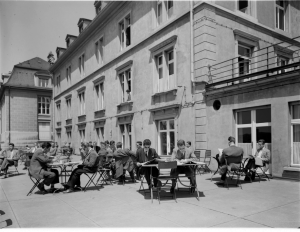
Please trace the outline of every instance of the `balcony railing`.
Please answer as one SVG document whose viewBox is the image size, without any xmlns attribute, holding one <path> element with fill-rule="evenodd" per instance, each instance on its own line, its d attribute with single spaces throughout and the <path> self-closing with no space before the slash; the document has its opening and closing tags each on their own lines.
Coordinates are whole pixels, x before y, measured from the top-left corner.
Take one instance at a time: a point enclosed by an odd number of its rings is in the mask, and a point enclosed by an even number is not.
<svg viewBox="0 0 300 232">
<path fill-rule="evenodd" d="M 208 81 L 207 88 L 214 87 L 223 87 L 234 84 L 253 80 L 279 74 L 290 72 L 300 68 L 300 36 L 292 39 L 288 42 L 284 41 L 255 51 L 252 51 L 248 58 L 240 56 L 209 66 L 208 67 L 208 72 L 206 75 L 202 75 L 198 78 L 208 76 Z"/>
</svg>

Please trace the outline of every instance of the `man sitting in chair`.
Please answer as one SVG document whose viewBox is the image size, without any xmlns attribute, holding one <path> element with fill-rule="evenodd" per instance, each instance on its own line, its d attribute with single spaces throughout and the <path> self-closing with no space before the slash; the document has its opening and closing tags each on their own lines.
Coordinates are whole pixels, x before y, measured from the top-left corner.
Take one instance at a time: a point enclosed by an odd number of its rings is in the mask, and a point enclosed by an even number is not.
<svg viewBox="0 0 300 232">
<path fill-rule="evenodd" d="M 20 158 L 20 156 L 18 150 L 14 150 L 14 145 L 13 143 L 9 143 L 9 149 L 3 152 L 2 154 L 4 159 L 3 160 L 1 167 L 1 171 L 5 172 L 4 173 L 4 178 L 7 178 L 7 171 L 9 167 L 10 166 L 14 166 L 16 161 L 17 163 Z"/>
<path fill-rule="evenodd" d="M 184 140 L 178 140 L 177 145 L 178 148 L 174 148 L 173 151 L 172 156 L 172 160 L 176 160 L 182 163 L 186 163 L 190 161 L 197 161 L 197 158 L 193 152 L 188 148 L 186 148 Z M 196 183 L 193 170 L 191 167 L 187 166 L 177 166 L 177 168 L 172 169 L 171 172 L 171 176 L 176 176 L 177 178 L 179 174 L 185 174 L 190 179 L 191 187 L 190 192 L 193 193 L 195 192 L 195 187 Z M 172 185 L 170 191 L 170 193 L 174 193 L 175 186 L 176 184 L 176 180 L 172 180 Z"/>
<path fill-rule="evenodd" d="M 48 163 L 52 162 L 52 158 L 51 160 L 46 154 L 50 151 L 51 144 L 47 142 L 42 144 L 41 148 L 37 148 L 34 153 L 30 161 L 29 172 L 34 178 L 39 179 L 45 179 L 37 186 L 39 189 L 43 194 L 47 193 L 47 192 L 44 187 L 44 184 L 48 186 L 51 184 L 51 186 L 49 190 L 49 192 L 53 192 L 55 190 L 54 185 L 54 184 L 59 183 L 59 174 L 58 170 L 54 169 L 50 169 L 50 171 L 48 171 L 47 166 Z"/>
<path fill-rule="evenodd" d="M 228 141 L 229 147 L 224 149 L 223 150 L 219 160 L 220 164 L 219 174 L 221 175 L 221 181 L 216 184 L 224 184 L 225 182 L 227 171 L 227 166 L 225 162 L 225 157 L 232 156 L 239 156 L 243 155 L 244 152 L 242 148 L 236 146 L 235 143 L 235 138 L 231 136 L 228 139 Z M 233 164 L 230 164 L 232 168 L 239 168 L 240 164 L 236 164 L 232 163 Z"/>
<path fill-rule="evenodd" d="M 98 155 L 94 149 L 93 150 L 93 145 L 87 143 L 88 152 L 83 161 L 83 165 L 78 165 L 78 167 L 72 171 L 71 175 L 68 181 L 64 186 L 66 190 L 65 189 L 64 193 L 70 193 L 75 191 L 75 186 L 76 186 L 80 189 L 81 189 L 80 184 L 80 176 L 84 173 L 94 173 L 97 171 L 99 164 L 99 160 Z"/>
<path fill-rule="evenodd" d="M 245 181 L 250 181 L 249 177 L 249 173 L 251 176 L 251 180 L 254 180 L 255 178 L 255 169 L 258 167 L 255 162 L 255 158 L 258 158 L 262 160 L 263 171 L 266 172 L 269 168 L 270 159 L 271 155 L 270 154 L 270 150 L 265 147 L 265 141 L 266 140 L 262 139 L 257 142 L 257 150 L 255 154 L 255 155 L 250 157 L 246 166 L 245 169 L 246 174 Z"/>
<path fill-rule="evenodd" d="M 135 182 L 134 174 L 133 172 L 134 166 L 133 161 L 131 157 L 132 155 L 136 155 L 133 152 L 128 149 L 122 149 L 122 143 L 120 142 L 119 141 L 116 145 L 116 150 L 113 154 L 114 159 L 115 157 L 116 173 L 116 178 L 119 178 L 120 183 L 125 181 L 125 175 L 126 170 L 128 171 L 132 180 L 132 182 Z"/>
</svg>

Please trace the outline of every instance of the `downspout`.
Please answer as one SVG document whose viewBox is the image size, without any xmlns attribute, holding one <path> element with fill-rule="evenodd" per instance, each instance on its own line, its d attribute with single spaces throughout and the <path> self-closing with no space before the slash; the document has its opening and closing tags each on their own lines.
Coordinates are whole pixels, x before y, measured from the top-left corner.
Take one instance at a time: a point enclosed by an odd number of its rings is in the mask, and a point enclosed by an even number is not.
<svg viewBox="0 0 300 232">
<path fill-rule="evenodd" d="M 52 84 L 52 128 L 53 126 L 52 134 L 53 138 L 52 136 L 53 140 L 52 140 L 55 144 L 55 110 L 54 95 L 54 79 L 52 74 L 51 86 Z"/>
<path fill-rule="evenodd" d="M 9 144 L 11 141 L 11 111 L 10 113 L 11 109 L 10 111 L 11 107 L 10 108 L 11 99 L 10 101 L 11 93 L 10 92 L 11 86 L 9 86 L 9 105 L 8 103 L 9 110 L 8 108 L 9 113 L 8 117 L 9 121 L 9 126 L 8 124 L 9 128 Z"/>
<path fill-rule="evenodd" d="M 194 47 L 194 38 L 193 23 L 194 25 L 193 16 L 193 0 L 190 0 L 190 37 L 190 56 L 191 62 L 190 66 L 191 68 L 190 73 L 191 81 L 193 85 L 193 89 L 192 90 L 194 94 L 194 84 L 195 86 L 194 79 L 194 55 L 193 51 Z M 193 94 L 192 95 L 193 97 Z"/>
</svg>

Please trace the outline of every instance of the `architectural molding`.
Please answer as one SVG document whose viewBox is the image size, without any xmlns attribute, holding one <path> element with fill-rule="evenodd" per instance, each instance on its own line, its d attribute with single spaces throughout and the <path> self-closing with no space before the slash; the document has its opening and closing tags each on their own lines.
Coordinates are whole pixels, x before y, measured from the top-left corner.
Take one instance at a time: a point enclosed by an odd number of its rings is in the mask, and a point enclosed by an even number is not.
<svg viewBox="0 0 300 232">
<path fill-rule="evenodd" d="M 130 60 L 128 61 L 123 64 L 118 66 L 115 70 L 118 72 L 123 71 L 123 69 L 128 69 L 132 66 L 133 62 L 133 60 Z"/>
<path fill-rule="evenodd" d="M 151 53 L 152 52 L 153 53 L 157 51 L 158 50 L 162 49 L 163 47 L 168 46 L 168 45 L 176 42 L 178 36 L 176 35 L 174 35 L 170 37 L 161 42 L 160 42 L 157 44 L 153 46 L 149 49 Z"/>
<path fill-rule="evenodd" d="M 105 80 L 105 76 L 103 75 L 99 77 L 94 80 L 93 81 L 94 85 L 96 85 L 104 81 Z"/>
</svg>

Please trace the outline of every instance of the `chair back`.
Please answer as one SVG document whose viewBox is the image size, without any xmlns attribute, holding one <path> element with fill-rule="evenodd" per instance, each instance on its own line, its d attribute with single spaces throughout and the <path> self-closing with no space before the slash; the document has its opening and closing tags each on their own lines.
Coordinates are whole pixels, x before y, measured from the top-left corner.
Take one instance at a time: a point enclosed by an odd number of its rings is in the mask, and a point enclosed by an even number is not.
<svg viewBox="0 0 300 232">
<path fill-rule="evenodd" d="M 210 159 L 211 157 L 211 150 L 206 150 L 205 153 L 205 159 Z"/>
<path fill-rule="evenodd" d="M 227 166 L 228 165 L 232 163 L 238 164 L 242 164 L 243 155 L 239 155 L 241 156 L 225 156 L 225 161 Z"/>
<path fill-rule="evenodd" d="M 159 160 L 158 164 L 158 168 L 159 170 L 162 169 L 170 169 L 177 168 L 177 161 L 165 162 L 160 162 Z"/>
<path fill-rule="evenodd" d="M 194 153 L 198 160 L 200 161 L 200 159 L 201 151 L 199 150 L 195 150 Z"/>
</svg>

